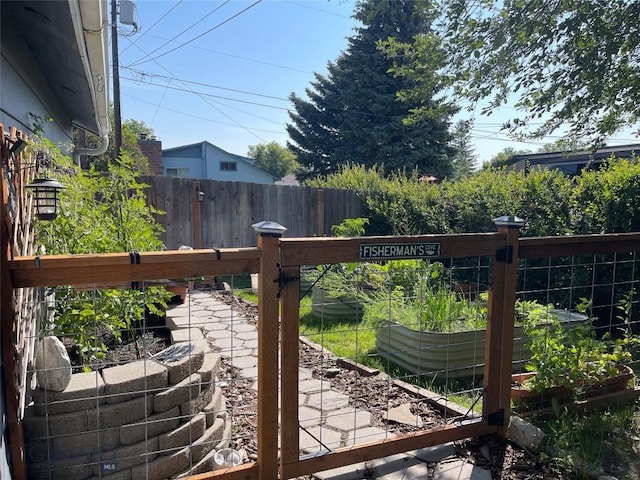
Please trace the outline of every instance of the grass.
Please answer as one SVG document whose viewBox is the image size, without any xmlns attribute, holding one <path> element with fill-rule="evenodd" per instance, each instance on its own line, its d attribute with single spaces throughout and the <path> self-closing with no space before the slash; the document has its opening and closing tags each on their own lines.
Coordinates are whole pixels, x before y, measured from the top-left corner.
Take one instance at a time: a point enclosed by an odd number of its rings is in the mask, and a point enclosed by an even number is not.
<svg viewBox="0 0 640 480">
<path fill-rule="evenodd" d="M 300 317 L 300 334 L 314 342 L 322 345 L 339 357 L 349 358 L 375 368 L 380 368 L 380 363 L 374 355 L 375 351 L 375 329 L 371 327 L 361 327 L 361 320 L 330 320 L 319 318 L 312 313 L 310 296 L 308 295 L 301 300 Z"/>
<path fill-rule="evenodd" d="M 360 320 L 328 320 L 320 318 L 313 314 L 311 307 L 311 299 L 309 295 L 301 300 L 300 317 L 300 334 L 321 345 L 339 357 L 352 359 L 362 364 L 381 370 L 393 378 L 397 378 L 433 391 L 446 395 L 449 400 L 467 407 L 473 407 L 474 411 L 480 412 L 483 402 L 476 402 L 478 393 L 470 379 L 448 379 L 436 377 L 419 377 L 397 366 L 382 359 L 377 355 L 375 346 L 376 336 L 376 329 L 372 325 Z"/>
<path fill-rule="evenodd" d="M 640 478 L 640 459 L 637 452 L 640 447 L 640 412 L 636 404 L 587 413 L 571 413 L 564 409 L 558 410 L 553 418 L 535 418 L 531 420 L 546 433 L 540 452 L 540 458 L 564 471 L 570 472 L 580 479 L 589 479 L 605 474 L 613 475 L 619 480 L 634 480 Z"/>
</svg>

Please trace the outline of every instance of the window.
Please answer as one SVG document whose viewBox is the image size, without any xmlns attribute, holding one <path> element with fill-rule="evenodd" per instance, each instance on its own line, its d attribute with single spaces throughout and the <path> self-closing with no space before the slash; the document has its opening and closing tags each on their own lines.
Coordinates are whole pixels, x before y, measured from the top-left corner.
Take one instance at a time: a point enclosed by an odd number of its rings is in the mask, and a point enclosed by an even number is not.
<svg viewBox="0 0 640 480">
<path fill-rule="evenodd" d="M 175 168 L 166 168 L 166 174 L 167 176 L 176 177 L 189 177 L 189 168 L 183 167 L 179 167 Z"/>
<path fill-rule="evenodd" d="M 237 171 L 237 162 L 225 161 L 221 161 L 220 164 L 220 171 Z"/>
</svg>

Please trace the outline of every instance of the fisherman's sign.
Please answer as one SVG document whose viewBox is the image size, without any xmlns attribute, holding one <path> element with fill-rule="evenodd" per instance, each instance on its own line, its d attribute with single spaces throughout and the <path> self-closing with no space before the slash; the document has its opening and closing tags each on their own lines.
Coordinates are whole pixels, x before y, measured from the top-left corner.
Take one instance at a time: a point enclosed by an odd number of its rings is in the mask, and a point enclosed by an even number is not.
<svg viewBox="0 0 640 480">
<path fill-rule="evenodd" d="M 440 243 L 420 243 L 388 244 L 384 244 L 361 244 L 359 247 L 359 258 L 363 260 L 380 260 L 393 259 L 416 258 L 440 257 Z"/>
</svg>

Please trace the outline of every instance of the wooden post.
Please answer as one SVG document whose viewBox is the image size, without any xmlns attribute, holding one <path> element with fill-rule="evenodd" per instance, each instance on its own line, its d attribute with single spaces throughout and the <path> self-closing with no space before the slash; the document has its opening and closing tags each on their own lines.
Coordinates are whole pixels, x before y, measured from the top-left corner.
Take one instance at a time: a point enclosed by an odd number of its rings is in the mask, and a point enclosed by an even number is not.
<svg viewBox="0 0 640 480">
<path fill-rule="evenodd" d="M 193 245 L 194 249 L 198 249 L 202 248 L 201 235 L 201 222 L 200 195 L 204 196 L 200 189 L 200 184 L 199 180 L 194 182 L 193 203 Z"/>
<path fill-rule="evenodd" d="M 496 252 L 493 268 L 493 280 L 489 298 L 485 371 L 485 384 L 487 388 L 487 395 L 485 401 L 485 413 L 489 418 L 489 422 L 499 426 L 499 433 L 504 436 L 507 432 L 510 414 L 510 393 L 513 355 L 513 346 L 517 273 L 518 248 L 519 242 L 519 229 L 524 224 L 523 220 L 516 217 L 503 216 L 493 220 L 498 227 L 498 232 L 506 235 L 506 247 Z"/>
<path fill-rule="evenodd" d="M 257 448 L 258 480 L 272 480 L 278 478 L 278 384 L 279 372 L 278 355 L 279 325 L 279 282 L 280 278 L 279 261 L 279 238 L 286 229 L 274 222 L 263 221 L 252 226 L 258 234 L 258 247 L 261 251 L 260 267 L 258 283 L 258 410 Z"/>
<path fill-rule="evenodd" d="M 11 256 L 10 232 L 11 228 L 8 206 L 8 187 L 5 182 L 4 170 L 6 158 L 5 154 L 4 135 L 2 135 L 1 160 L 3 164 L 0 167 L 0 193 L 2 197 L 2 204 L 0 208 L 0 319 L 1 329 L 0 336 L 1 340 L 0 349 L 2 356 L 5 396 L 5 402 L 8 430 L 8 438 L 13 476 L 14 480 L 22 480 L 27 478 L 22 424 L 19 413 L 20 405 L 16 382 L 17 353 L 14 343 L 16 323 L 13 305 L 13 287 L 8 263 Z"/>
<path fill-rule="evenodd" d="M 317 189 L 317 209 L 316 232 L 317 236 L 321 237 L 325 235 L 325 229 L 324 227 L 325 221 L 324 206 L 325 208 L 324 195 L 324 189 Z"/>
<path fill-rule="evenodd" d="M 285 267 L 282 272 L 285 279 L 289 279 L 284 285 L 281 297 L 282 310 L 281 333 L 281 390 L 280 394 L 281 406 L 281 444 L 280 451 L 281 470 L 280 479 L 288 478 L 285 465 L 297 462 L 299 457 L 299 414 L 298 410 L 299 354 L 299 319 L 300 297 L 300 267 Z"/>
</svg>

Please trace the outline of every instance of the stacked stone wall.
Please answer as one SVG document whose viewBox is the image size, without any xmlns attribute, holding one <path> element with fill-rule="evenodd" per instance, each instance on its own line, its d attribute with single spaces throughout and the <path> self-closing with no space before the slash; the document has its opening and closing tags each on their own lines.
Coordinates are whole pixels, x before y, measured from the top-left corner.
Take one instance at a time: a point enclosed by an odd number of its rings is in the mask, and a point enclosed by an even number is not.
<svg viewBox="0 0 640 480">
<path fill-rule="evenodd" d="M 80 480 L 98 478 L 118 480 L 178 478 L 215 469 L 213 457 L 216 450 L 226 447 L 231 434 L 231 426 L 221 389 L 216 383 L 220 362 L 220 355 L 210 351 L 205 342 L 176 344 L 155 356 L 156 360 L 147 359 L 108 368 L 98 372 L 74 374 L 68 387 L 62 393 L 37 389 L 25 416 L 24 427 L 29 479 Z"/>
</svg>

